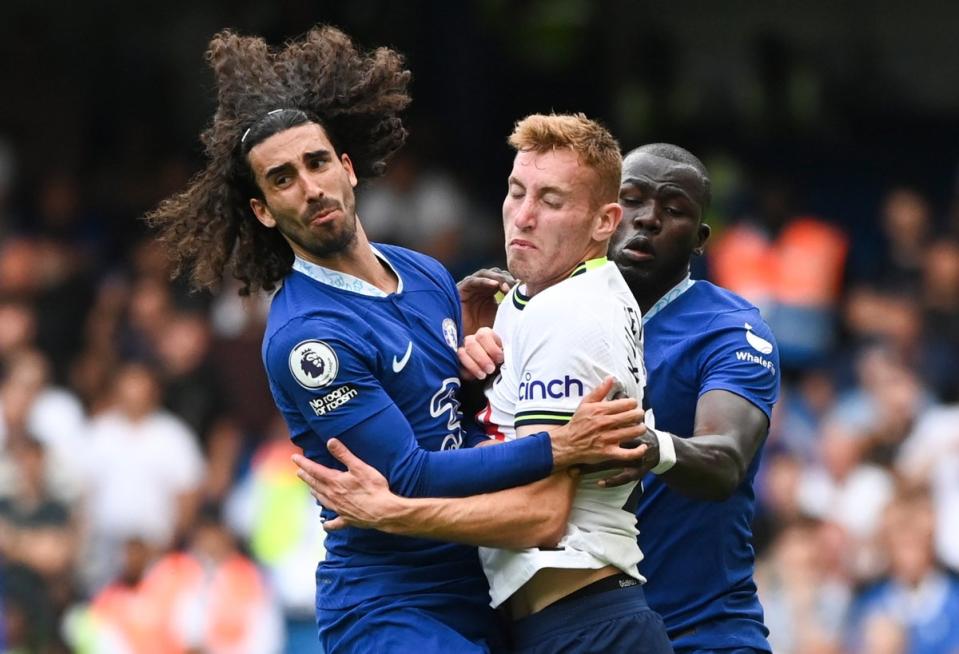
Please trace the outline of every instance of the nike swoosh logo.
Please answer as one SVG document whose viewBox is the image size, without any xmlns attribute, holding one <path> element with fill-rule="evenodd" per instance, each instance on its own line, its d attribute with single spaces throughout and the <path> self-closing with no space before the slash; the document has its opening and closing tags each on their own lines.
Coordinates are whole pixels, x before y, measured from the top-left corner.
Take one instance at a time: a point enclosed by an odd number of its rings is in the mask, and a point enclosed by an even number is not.
<svg viewBox="0 0 959 654">
<path fill-rule="evenodd" d="M 398 373 L 401 372 L 409 360 L 412 353 L 412 341 L 409 341 L 407 349 L 402 359 L 399 360 L 398 361 L 394 354 L 392 365 L 394 373 Z"/>
</svg>

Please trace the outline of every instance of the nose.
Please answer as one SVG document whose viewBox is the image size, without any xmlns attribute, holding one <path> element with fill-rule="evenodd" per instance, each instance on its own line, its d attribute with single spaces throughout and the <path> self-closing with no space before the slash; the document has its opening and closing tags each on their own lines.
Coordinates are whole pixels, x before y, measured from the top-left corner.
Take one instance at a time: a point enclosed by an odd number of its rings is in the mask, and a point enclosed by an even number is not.
<svg viewBox="0 0 959 654">
<path fill-rule="evenodd" d="M 629 221 L 636 227 L 648 231 L 657 232 L 661 226 L 661 220 L 654 204 L 652 203 L 646 203 L 636 209 L 632 214 Z"/>
<path fill-rule="evenodd" d="M 314 200 L 321 199 L 325 194 L 324 190 L 317 175 L 308 172 L 300 178 L 304 194 L 308 200 Z"/>
<path fill-rule="evenodd" d="M 535 214 L 533 204 L 533 200 L 527 197 L 514 209 L 512 220 L 515 227 L 522 231 L 526 231 L 532 228 L 535 224 Z"/>
</svg>

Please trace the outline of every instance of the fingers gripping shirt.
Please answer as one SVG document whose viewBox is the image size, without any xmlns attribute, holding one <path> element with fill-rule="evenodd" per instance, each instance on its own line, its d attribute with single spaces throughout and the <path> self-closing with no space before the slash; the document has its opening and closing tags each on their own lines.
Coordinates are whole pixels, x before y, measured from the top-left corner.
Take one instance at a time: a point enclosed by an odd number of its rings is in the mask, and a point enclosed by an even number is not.
<svg viewBox="0 0 959 654">
<path fill-rule="evenodd" d="M 487 393 L 488 407 L 478 416 L 489 434 L 513 441 L 516 427 L 534 424 L 562 424 L 568 422 L 585 394 L 610 374 L 620 381 L 620 393 L 642 402 L 645 374 L 642 359 L 642 330 L 639 308 L 614 263 L 607 263 L 548 288 L 531 299 L 524 296 L 521 287 L 515 287 L 500 305 L 494 327 L 504 343 L 504 364 Z M 635 514 L 623 509 L 635 488 L 635 483 L 610 490 L 597 487 L 596 480 L 614 473 L 608 472 L 583 476 L 578 485 L 565 535 L 555 550 L 527 549 L 518 551 L 480 547 L 480 555 L 491 589 L 492 606 L 498 606 L 543 568 L 596 569 L 612 564 L 643 582 L 636 565 L 643 558 L 636 541 Z"/>
</svg>

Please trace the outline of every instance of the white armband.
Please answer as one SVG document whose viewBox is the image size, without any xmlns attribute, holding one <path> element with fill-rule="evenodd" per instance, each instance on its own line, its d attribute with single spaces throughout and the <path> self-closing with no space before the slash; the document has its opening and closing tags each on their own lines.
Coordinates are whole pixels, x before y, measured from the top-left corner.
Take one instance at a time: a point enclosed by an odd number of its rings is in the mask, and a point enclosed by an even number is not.
<svg viewBox="0 0 959 654">
<path fill-rule="evenodd" d="M 668 432 L 659 430 L 654 431 L 658 441 L 659 451 L 659 463 L 650 471 L 658 475 L 666 472 L 672 468 L 676 463 L 677 459 L 673 440 L 674 436 Z"/>
</svg>

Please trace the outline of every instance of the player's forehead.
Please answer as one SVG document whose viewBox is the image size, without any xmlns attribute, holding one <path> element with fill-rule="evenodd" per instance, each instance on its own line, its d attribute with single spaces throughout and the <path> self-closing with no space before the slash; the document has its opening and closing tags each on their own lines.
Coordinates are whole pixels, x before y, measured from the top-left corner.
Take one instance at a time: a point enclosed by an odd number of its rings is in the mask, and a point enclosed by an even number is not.
<svg viewBox="0 0 959 654">
<path fill-rule="evenodd" d="M 265 170 L 277 165 L 298 160 L 307 152 L 326 151 L 333 152 L 333 145 L 322 126 L 316 123 L 309 122 L 285 129 L 268 137 L 250 149 L 248 156 L 251 164 L 255 169 Z"/>
<path fill-rule="evenodd" d="M 633 185 L 639 185 L 651 183 L 657 187 L 665 185 L 679 188 L 696 200 L 702 203 L 706 193 L 706 181 L 696 168 L 689 164 L 658 156 L 654 154 L 641 152 L 634 152 L 626 157 L 623 162 L 622 184 L 623 188 Z"/>
<path fill-rule="evenodd" d="M 591 170 L 580 162 L 578 155 L 568 148 L 554 148 L 543 151 L 521 150 L 515 155 L 509 181 L 518 183 L 529 189 L 549 187 L 559 188 L 570 191 L 588 187 Z"/>
</svg>

